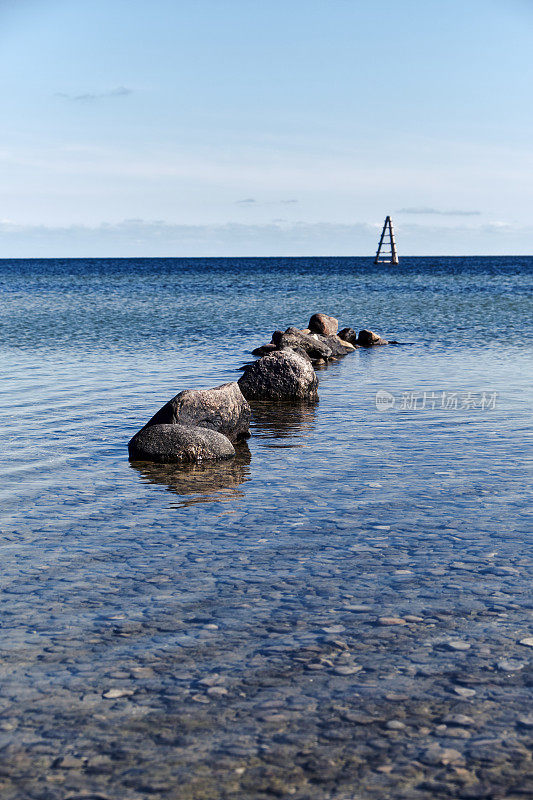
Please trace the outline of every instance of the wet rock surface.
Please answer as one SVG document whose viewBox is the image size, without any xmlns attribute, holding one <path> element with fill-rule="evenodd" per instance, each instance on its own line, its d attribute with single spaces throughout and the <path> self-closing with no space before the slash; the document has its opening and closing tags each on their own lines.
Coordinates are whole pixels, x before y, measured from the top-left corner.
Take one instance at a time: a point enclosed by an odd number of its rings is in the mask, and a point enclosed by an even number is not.
<svg viewBox="0 0 533 800">
<path fill-rule="evenodd" d="M 251 351 L 253 355 L 262 357 L 278 350 L 284 350 L 291 349 L 298 353 L 305 353 L 315 365 L 322 365 L 330 361 L 346 355 L 359 347 L 370 347 L 378 345 L 397 344 L 399 342 L 389 342 L 370 330 L 361 330 L 358 335 L 353 328 L 348 327 L 344 328 L 338 334 L 338 319 L 322 314 L 315 314 L 311 317 L 308 329 L 301 329 L 291 326 L 284 331 L 278 330 L 274 331 L 271 342 L 258 347 Z"/>
<path fill-rule="evenodd" d="M 207 428 L 195 427 L 187 427 L 177 424 L 152 424 L 138 432 L 130 441 L 128 445 L 130 461 L 148 461 L 164 463 L 189 463 L 227 459 L 235 456 L 235 450 L 229 439 L 219 432 Z"/>
<path fill-rule="evenodd" d="M 388 341 L 382 338 L 376 333 L 370 330 L 360 330 L 357 339 L 357 345 L 364 347 L 370 347 L 374 346 L 385 345 L 389 343 Z"/>
<path fill-rule="evenodd" d="M 284 350 L 272 353 L 245 367 L 243 374 L 238 382 L 243 395 L 247 400 L 300 401 L 315 402 L 318 396 L 317 392 L 318 382 L 311 363 L 293 350 Z"/>
<path fill-rule="evenodd" d="M 319 341 L 326 347 L 330 349 L 332 357 L 337 357 L 344 356 L 353 351 L 354 347 L 348 343 L 344 342 L 338 335 L 330 335 L 326 336 L 324 335 L 314 334 L 311 338 L 317 339 Z"/>
<path fill-rule="evenodd" d="M 242 394 L 236 382 L 232 382 L 208 389 L 187 389 L 179 393 L 162 407 L 149 421 L 144 428 L 154 425 L 169 424 L 176 424 L 185 426 L 206 428 L 220 432 L 233 442 L 246 438 L 249 434 L 250 408 Z"/>
<path fill-rule="evenodd" d="M 251 351 L 251 354 L 255 356 L 263 356 L 273 352 L 278 349 L 275 344 L 270 343 L 263 345 L 258 347 Z"/>
<path fill-rule="evenodd" d="M 340 331 L 338 335 L 340 339 L 349 343 L 353 345 L 353 346 L 357 346 L 357 341 L 358 335 L 356 331 L 349 327 L 346 327 Z"/>
<path fill-rule="evenodd" d="M 294 329 L 289 329 L 285 334 L 278 331 L 274 332 L 272 339 L 277 349 L 284 349 L 303 350 L 311 360 L 321 359 L 328 360 L 333 354 L 333 352 L 326 342 L 311 335 L 302 334 Z"/>
<path fill-rule="evenodd" d="M 308 327 L 311 332 L 327 336 L 336 335 L 338 331 L 338 320 L 335 318 L 322 313 L 316 313 L 311 316 Z"/>
</svg>

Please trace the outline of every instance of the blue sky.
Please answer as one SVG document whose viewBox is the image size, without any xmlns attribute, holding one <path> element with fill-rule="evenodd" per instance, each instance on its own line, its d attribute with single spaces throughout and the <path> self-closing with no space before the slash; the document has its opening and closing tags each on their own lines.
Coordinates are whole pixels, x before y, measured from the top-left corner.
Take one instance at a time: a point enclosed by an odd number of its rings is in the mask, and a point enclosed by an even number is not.
<svg viewBox="0 0 533 800">
<path fill-rule="evenodd" d="M 0 0 L 0 86 L 3 114 L 0 142 L 0 257 L 142 255 L 363 255 L 373 252 L 384 216 L 390 212 L 396 225 L 400 254 L 532 253 L 533 232 L 533 0 L 294 0 L 141 0 Z"/>
</svg>

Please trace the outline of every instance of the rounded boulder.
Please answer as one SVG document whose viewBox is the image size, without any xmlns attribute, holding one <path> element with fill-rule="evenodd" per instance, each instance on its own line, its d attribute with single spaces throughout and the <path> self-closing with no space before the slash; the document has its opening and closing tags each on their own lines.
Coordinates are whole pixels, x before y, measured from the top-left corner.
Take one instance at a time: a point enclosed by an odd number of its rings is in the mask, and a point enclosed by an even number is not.
<svg viewBox="0 0 533 800">
<path fill-rule="evenodd" d="M 197 427 L 189 427 L 177 424 L 155 424 L 144 428 L 135 435 L 128 444 L 129 456 L 130 461 L 148 461 L 160 463 L 194 463 L 232 458 L 235 454 L 235 450 L 229 439 L 221 433 L 207 428 Z"/>
<path fill-rule="evenodd" d="M 222 433 L 232 441 L 236 441 L 249 437 L 249 426 L 251 414 L 250 408 L 236 382 L 232 382 L 208 389 L 187 389 L 182 391 L 164 405 L 149 421 L 145 427 L 161 424 L 175 424 L 193 427 L 207 428 Z"/>
<path fill-rule="evenodd" d="M 312 365 L 308 360 L 292 350 L 280 350 L 267 355 L 255 362 L 246 366 L 238 384 L 246 400 L 294 401 L 315 402 L 318 398 L 317 388 L 318 381 Z"/>
<path fill-rule="evenodd" d="M 365 329 L 358 332 L 357 344 L 363 347 L 370 347 L 378 345 L 384 345 L 388 344 L 388 341 L 382 338 L 376 333 L 370 330 Z"/>
<path fill-rule="evenodd" d="M 338 321 L 336 318 L 320 313 L 315 313 L 310 319 L 308 327 L 311 332 L 327 336 L 337 335 L 338 330 Z"/>
<path fill-rule="evenodd" d="M 339 338 L 353 346 L 357 346 L 358 342 L 357 343 L 358 336 L 357 332 L 353 329 L 348 327 L 341 330 L 338 334 Z"/>
</svg>

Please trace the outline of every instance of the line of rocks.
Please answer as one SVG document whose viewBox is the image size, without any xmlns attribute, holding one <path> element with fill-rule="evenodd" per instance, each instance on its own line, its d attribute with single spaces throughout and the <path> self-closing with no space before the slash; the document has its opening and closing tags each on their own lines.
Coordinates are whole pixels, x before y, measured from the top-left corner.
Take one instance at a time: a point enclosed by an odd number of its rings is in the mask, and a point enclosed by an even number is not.
<svg viewBox="0 0 533 800">
<path fill-rule="evenodd" d="M 276 351 L 287 349 L 304 352 L 314 364 L 323 364 L 330 360 L 343 356 L 357 348 L 389 344 L 389 342 L 370 330 L 362 330 L 357 333 L 351 328 L 347 327 L 338 332 L 338 319 L 322 314 L 314 314 L 310 319 L 308 328 L 301 330 L 290 326 L 285 332 L 275 330 L 270 343 L 261 346 L 252 351 L 253 355 L 264 356 Z"/>
<path fill-rule="evenodd" d="M 345 328 L 338 333 L 338 320 L 325 314 L 313 314 L 307 329 L 288 328 L 285 332 L 275 330 L 271 342 L 252 351 L 260 359 L 243 367 L 243 374 L 239 380 L 209 389 L 182 391 L 163 406 L 129 442 L 128 447 L 130 460 L 164 463 L 192 463 L 227 459 L 235 456 L 235 445 L 250 436 L 249 427 L 251 416 L 249 401 L 260 401 L 313 403 L 318 401 L 318 380 L 313 367 L 349 354 L 357 348 L 389 344 L 372 331 L 362 330 L 357 334 L 352 328 Z"/>
</svg>

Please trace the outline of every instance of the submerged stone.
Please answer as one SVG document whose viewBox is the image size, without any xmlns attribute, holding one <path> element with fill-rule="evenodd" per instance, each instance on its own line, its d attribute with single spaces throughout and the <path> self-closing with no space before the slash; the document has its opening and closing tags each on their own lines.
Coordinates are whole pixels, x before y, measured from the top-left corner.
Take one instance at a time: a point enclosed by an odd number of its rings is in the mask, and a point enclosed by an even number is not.
<svg viewBox="0 0 533 800">
<path fill-rule="evenodd" d="M 190 463 L 231 458 L 235 455 L 235 449 L 227 437 L 216 431 L 200 427 L 188 427 L 176 424 L 158 424 L 145 427 L 134 436 L 128 444 L 129 455 L 130 461 L 151 461 L 161 463 Z"/>
</svg>

